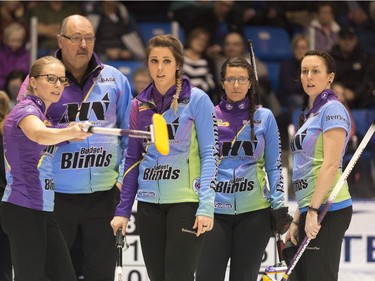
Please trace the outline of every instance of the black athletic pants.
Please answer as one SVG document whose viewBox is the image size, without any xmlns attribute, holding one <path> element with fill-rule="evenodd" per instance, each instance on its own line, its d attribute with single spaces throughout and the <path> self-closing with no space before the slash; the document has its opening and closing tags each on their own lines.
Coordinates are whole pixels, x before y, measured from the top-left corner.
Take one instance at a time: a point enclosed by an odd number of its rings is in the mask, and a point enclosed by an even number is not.
<svg viewBox="0 0 375 281">
<path fill-rule="evenodd" d="M 85 281 L 113 281 L 116 257 L 115 238 L 110 223 L 114 215 L 114 211 L 119 198 L 119 190 L 115 187 L 108 191 L 97 192 L 89 194 L 69 194 L 55 193 L 55 214 L 70 251 L 78 238 L 82 249 L 75 249 L 82 252 L 82 261 L 78 261 L 78 263 L 74 265 L 76 269 L 82 267 L 82 272 L 77 273 L 83 273 Z M 72 257 L 74 263 L 78 260 Z"/>
<path fill-rule="evenodd" d="M 228 261 L 230 258 L 230 270 L 229 281 L 257 281 L 260 268 L 263 255 L 269 241 L 271 233 L 270 214 L 270 208 L 237 215 L 227 215 L 215 214 L 215 222 L 213 230 L 206 235 L 203 242 L 197 268 L 197 281 L 223 281 L 226 273 Z"/>
<path fill-rule="evenodd" d="M 193 229 L 198 203 L 155 204 L 138 202 L 137 211 L 141 245 L 143 255 L 148 274 L 151 281 L 193 281 L 197 261 L 203 235 L 196 237 Z"/>
<path fill-rule="evenodd" d="M 321 224 L 321 228 L 316 238 L 316 239 L 311 240 L 308 246 L 298 262 L 291 276 L 293 280 L 304 281 L 337 281 L 339 269 L 342 241 L 351 221 L 352 213 L 352 207 L 350 207 L 335 211 L 327 212 Z M 305 236 L 304 228 L 306 219 L 306 212 L 301 214 L 299 222 L 299 241 L 301 242 Z"/>
<path fill-rule="evenodd" d="M 5 232 L 9 237 L 13 267 L 14 267 L 15 280 L 20 281 L 75 281 L 76 279 L 74 271 L 67 246 L 62 235 L 59 227 L 52 212 L 39 211 L 22 207 L 9 203 L 3 203 L 1 206 L 1 221 Z"/>
<path fill-rule="evenodd" d="M 9 240 L 2 227 L 1 222 L 1 215 L 0 218 L 0 281 L 12 281 L 12 269 L 11 256 Z M 0 194 L 0 198 L 1 200 L 1 196 Z M 1 213 L 1 209 L 0 207 L 0 211 Z M 1 201 L 0 204 L 2 204 Z"/>
</svg>

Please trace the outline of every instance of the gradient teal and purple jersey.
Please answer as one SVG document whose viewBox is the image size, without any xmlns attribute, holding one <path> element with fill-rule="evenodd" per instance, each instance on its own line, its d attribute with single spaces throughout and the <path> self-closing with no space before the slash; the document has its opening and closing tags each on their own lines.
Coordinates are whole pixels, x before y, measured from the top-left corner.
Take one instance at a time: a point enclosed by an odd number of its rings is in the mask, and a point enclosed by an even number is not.
<svg viewBox="0 0 375 281">
<path fill-rule="evenodd" d="M 311 115 L 297 132 L 292 141 L 293 160 L 293 171 L 292 182 L 298 204 L 301 211 L 305 211 L 305 207 L 309 205 L 314 191 L 318 175 L 324 159 L 323 150 L 323 133 L 331 129 L 338 128 L 344 129 L 346 133 L 346 137 L 345 148 L 348 142 L 351 127 L 349 114 L 340 101 L 330 101 L 325 104 L 315 113 Z M 333 203 L 330 210 L 337 210 L 351 205 L 351 198 L 346 181 Z M 335 185 L 342 173 L 341 165 L 337 172 L 333 186 Z M 324 203 L 328 199 L 330 192 L 326 196 Z M 344 156 L 345 150 L 342 153 L 342 157 Z"/>
<path fill-rule="evenodd" d="M 270 110 L 265 108 L 258 108 L 254 115 L 254 132 L 255 136 L 253 141 L 251 141 L 251 130 L 249 118 L 249 101 L 247 98 L 236 103 L 227 102 L 224 98 L 215 108 L 218 120 L 220 152 L 220 157 L 218 179 L 216 188 L 215 207 L 215 213 L 233 215 L 268 208 L 271 206 L 275 209 L 284 206 L 284 196 L 283 181 L 281 159 L 281 147 L 278 127 L 275 118 Z"/>
<path fill-rule="evenodd" d="M 148 130 L 152 116 L 155 112 L 162 113 L 167 123 L 169 138 L 170 151 L 168 155 L 164 156 L 158 153 L 153 143 L 137 139 L 129 139 L 129 145 L 126 158 L 123 189 L 121 193 L 121 201 L 116 211 L 116 215 L 129 217 L 134 200 L 136 195 L 138 201 L 162 204 L 188 202 L 199 202 L 199 206 L 196 214 L 213 217 L 214 189 L 216 183 L 218 154 L 217 139 L 217 128 L 214 107 L 207 94 L 195 87 L 190 87 L 188 81 L 184 79 L 184 85 L 179 98 L 177 114 L 169 107 L 176 88 L 173 87 L 163 96 L 158 93 L 152 84 L 133 100 L 130 118 L 130 128 L 138 130 Z"/>
<path fill-rule="evenodd" d="M 128 79 L 115 68 L 111 66 L 103 64 L 94 53 L 89 65 L 89 69 L 80 83 L 67 71 L 67 76 L 70 80 L 70 85 L 66 86 L 60 100 L 49 107 L 47 113 L 57 128 L 64 128 L 72 122 L 82 122 L 89 121 L 93 126 L 128 129 L 129 125 L 129 115 L 132 95 Z M 122 182 L 123 174 L 118 172 L 123 169 L 128 137 L 121 136 L 94 134 L 88 138 L 82 141 L 65 142 L 58 145 L 53 160 L 53 169 L 56 192 L 71 194 L 88 194 L 93 192 L 110 190 L 117 181 Z M 56 52 L 56 57 L 61 59 L 61 50 Z M 22 97 L 24 91 L 21 87 L 18 97 Z M 26 85 L 26 80 L 23 84 L 24 89 Z"/>
<path fill-rule="evenodd" d="M 30 95 L 16 105 L 9 114 L 5 123 L 3 136 L 4 146 L 4 153 L 7 183 L 2 201 L 11 203 L 19 206 L 42 211 L 53 211 L 54 205 L 54 185 L 52 169 L 52 160 L 55 147 L 51 146 L 40 145 L 35 142 L 30 140 L 23 132 L 18 125 L 21 120 L 27 116 L 34 115 L 44 122 L 47 127 L 53 127 L 51 121 L 44 116 L 45 106 L 42 100 L 35 96 Z"/>
</svg>

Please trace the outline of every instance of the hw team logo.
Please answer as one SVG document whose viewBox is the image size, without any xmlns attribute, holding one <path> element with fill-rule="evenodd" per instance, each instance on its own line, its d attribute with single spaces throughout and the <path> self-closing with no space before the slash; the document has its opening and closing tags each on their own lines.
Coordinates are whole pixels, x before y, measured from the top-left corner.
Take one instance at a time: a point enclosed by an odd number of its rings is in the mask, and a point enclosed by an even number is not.
<svg viewBox="0 0 375 281">
<path fill-rule="evenodd" d="M 59 124 L 63 124 L 72 122 L 94 120 L 105 121 L 105 116 L 110 104 L 108 91 L 100 101 L 90 102 L 82 102 L 80 107 L 78 103 L 71 103 L 65 104 L 66 108 L 64 113 L 59 121 Z"/>
</svg>

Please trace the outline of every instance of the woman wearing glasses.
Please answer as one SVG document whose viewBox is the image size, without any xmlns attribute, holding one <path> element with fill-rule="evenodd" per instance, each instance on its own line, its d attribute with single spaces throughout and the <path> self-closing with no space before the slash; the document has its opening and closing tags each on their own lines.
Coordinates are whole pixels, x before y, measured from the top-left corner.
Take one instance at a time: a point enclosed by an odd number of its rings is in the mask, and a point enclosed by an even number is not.
<svg viewBox="0 0 375 281">
<path fill-rule="evenodd" d="M 215 209 L 215 226 L 211 232 L 207 233 L 203 243 L 198 264 L 196 281 L 217 281 L 224 280 L 229 258 L 231 260 L 229 280 L 234 281 L 256 281 L 263 255 L 271 234 L 271 213 L 281 211 L 276 231 L 284 233 L 284 224 L 289 218 L 284 202 L 283 180 L 281 170 L 280 142 L 278 128 L 272 112 L 268 109 L 259 107 L 255 102 L 256 98 L 254 88 L 255 78 L 253 69 L 244 57 L 234 57 L 225 61 L 221 70 L 222 87 L 225 93 L 220 102 L 215 108 L 218 120 L 220 155 L 218 181 L 216 186 Z M 266 183 L 268 178 L 269 188 Z"/>
<path fill-rule="evenodd" d="M 45 113 L 51 104 L 59 101 L 64 88 L 68 84 L 68 80 L 65 76 L 65 68 L 61 61 L 53 57 L 48 56 L 36 60 L 31 67 L 29 75 L 28 93 L 13 109 L 9 114 L 5 122 L 3 135 L 7 185 L 2 199 L 1 212 L 1 223 L 10 240 L 12 261 L 16 280 L 38 281 L 43 280 L 76 280 L 68 249 L 53 214 L 54 202 L 54 185 L 51 162 L 55 149 L 54 145 L 67 140 L 83 140 L 92 134 L 82 132 L 80 123 L 61 129 L 53 128 L 53 124 Z"/>
</svg>

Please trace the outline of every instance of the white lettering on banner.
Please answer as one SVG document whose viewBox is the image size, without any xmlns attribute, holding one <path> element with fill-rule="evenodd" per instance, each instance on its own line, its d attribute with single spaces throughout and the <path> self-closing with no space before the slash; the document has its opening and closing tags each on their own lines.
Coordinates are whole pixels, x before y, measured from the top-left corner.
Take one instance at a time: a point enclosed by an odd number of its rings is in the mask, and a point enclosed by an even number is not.
<svg viewBox="0 0 375 281">
<path fill-rule="evenodd" d="M 353 201 L 353 215 L 350 226 L 343 240 L 340 266 L 339 281 L 375 281 L 375 201 Z M 128 250 L 123 253 L 124 281 L 149 281 L 142 254 L 140 242 L 136 225 L 136 209 L 129 222 L 127 230 L 127 241 L 130 246 Z M 264 254 L 260 271 L 264 270 L 267 266 L 274 265 L 278 260 L 275 245 L 275 239 L 271 238 Z M 297 205 L 295 202 L 289 202 L 289 213 L 293 215 Z M 227 271 L 225 281 L 229 280 Z"/>
</svg>

